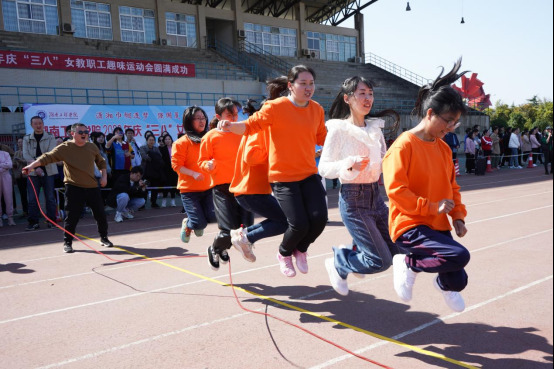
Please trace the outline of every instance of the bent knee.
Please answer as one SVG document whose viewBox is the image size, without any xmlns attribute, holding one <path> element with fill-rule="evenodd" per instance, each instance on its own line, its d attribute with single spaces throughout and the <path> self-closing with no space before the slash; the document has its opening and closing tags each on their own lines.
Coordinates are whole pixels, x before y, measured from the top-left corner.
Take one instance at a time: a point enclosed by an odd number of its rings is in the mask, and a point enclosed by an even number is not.
<svg viewBox="0 0 554 369">
<path fill-rule="evenodd" d="M 461 248 L 460 248 L 455 257 L 456 263 L 462 267 L 464 267 L 469 263 L 470 259 L 470 251 L 463 247 Z"/>
</svg>

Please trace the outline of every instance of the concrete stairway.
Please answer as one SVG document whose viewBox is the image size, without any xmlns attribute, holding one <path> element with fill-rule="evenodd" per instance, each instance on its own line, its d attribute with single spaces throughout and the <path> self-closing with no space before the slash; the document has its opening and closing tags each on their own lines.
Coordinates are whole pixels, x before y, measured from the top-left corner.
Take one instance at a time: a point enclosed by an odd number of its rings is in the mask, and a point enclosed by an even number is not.
<svg viewBox="0 0 554 369">
<path fill-rule="evenodd" d="M 394 109 L 403 114 L 409 114 L 415 103 L 419 86 L 412 83 L 370 64 L 365 64 L 341 62 L 335 62 L 320 60 L 301 58 L 286 58 L 287 62 L 294 65 L 299 64 L 303 64 L 312 67 L 316 73 L 316 91 L 314 99 L 324 106 L 327 111 L 338 93 L 343 82 L 349 77 L 358 75 L 367 78 L 375 83 L 375 101 L 374 105 L 377 110 L 390 109 Z"/>
</svg>

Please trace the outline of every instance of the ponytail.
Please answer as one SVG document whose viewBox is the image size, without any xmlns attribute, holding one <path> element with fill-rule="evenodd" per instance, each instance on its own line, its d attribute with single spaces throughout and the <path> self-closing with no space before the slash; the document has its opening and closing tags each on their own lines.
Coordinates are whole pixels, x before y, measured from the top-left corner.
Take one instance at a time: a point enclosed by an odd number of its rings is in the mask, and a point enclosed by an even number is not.
<svg viewBox="0 0 554 369">
<path fill-rule="evenodd" d="M 447 111 L 456 112 L 460 112 L 465 116 L 467 109 L 459 93 L 450 86 L 468 71 L 465 71 L 458 74 L 459 69 L 460 70 L 462 58 L 459 58 L 450 72 L 443 76 L 444 68 L 441 68 L 441 72 L 434 81 L 420 88 L 417 99 L 416 104 L 414 109 L 419 118 L 424 118 L 430 107 L 437 115 Z"/>
</svg>

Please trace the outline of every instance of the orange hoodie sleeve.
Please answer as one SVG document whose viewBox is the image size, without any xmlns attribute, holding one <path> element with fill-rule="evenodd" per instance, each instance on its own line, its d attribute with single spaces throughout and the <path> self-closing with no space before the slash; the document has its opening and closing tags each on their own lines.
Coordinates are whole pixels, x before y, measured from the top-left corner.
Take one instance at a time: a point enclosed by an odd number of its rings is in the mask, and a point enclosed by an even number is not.
<svg viewBox="0 0 554 369">
<path fill-rule="evenodd" d="M 272 102 L 266 102 L 259 111 L 253 114 L 245 123 L 245 130 L 244 135 L 250 135 L 260 131 L 272 125 L 273 123 L 273 118 L 275 115 L 273 111 L 274 109 Z"/>
<path fill-rule="evenodd" d="M 467 210 L 465 206 L 462 202 L 462 199 L 460 191 L 461 186 L 457 183 L 454 165 L 452 163 L 452 173 L 450 181 L 451 181 L 453 194 L 453 200 L 455 204 L 454 208 L 452 210 L 449 214 L 453 220 L 460 220 L 465 221 L 465 217 L 467 216 Z"/>
<path fill-rule="evenodd" d="M 176 141 L 172 147 L 172 151 L 171 164 L 172 168 L 176 173 L 180 173 L 180 169 L 186 161 L 187 155 L 187 151 L 186 146 L 183 141 Z"/>
<path fill-rule="evenodd" d="M 244 151 L 243 157 L 243 161 L 250 166 L 258 165 L 262 164 L 266 164 L 268 160 L 268 149 L 267 151 L 268 144 L 267 137 L 268 133 L 267 130 L 264 130 L 255 134 L 248 136 Z"/>
<path fill-rule="evenodd" d="M 327 130 L 325 124 L 325 113 L 323 109 L 321 109 L 321 115 L 317 133 L 316 135 L 316 139 L 317 145 L 322 146 L 324 146 L 325 141 L 327 133 Z"/>
<path fill-rule="evenodd" d="M 211 173 L 210 172 L 207 167 L 208 162 L 213 159 L 213 149 L 211 137 L 213 136 L 208 133 L 201 140 L 200 152 L 198 160 L 198 164 L 201 170 L 207 173 Z"/>
<path fill-rule="evenodd" d="M 410 158 L 412 154 L 411 149 L 396 147 L 392 147 L 387 154 L 383 162 L 383 170 L 385 187 L 390 201 L 394 202 L 395 206 L 401 213 L 409 215 L 416 215 L 425 216 L 438 214 L 438 202 L 432 202 L 428 199 L 417 195 L 410 190 L 409 186 L 408 169 L 410 165 Z"/>
</svg>

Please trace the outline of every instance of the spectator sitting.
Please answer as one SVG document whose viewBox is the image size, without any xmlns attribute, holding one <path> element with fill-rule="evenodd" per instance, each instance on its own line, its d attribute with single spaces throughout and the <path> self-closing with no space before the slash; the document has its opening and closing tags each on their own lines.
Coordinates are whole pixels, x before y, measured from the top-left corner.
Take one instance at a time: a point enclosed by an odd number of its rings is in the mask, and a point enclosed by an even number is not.
<svg viewBox="0 0 554 369">
<path fill-rule="evenodd" d="M 145 204 L 144 196 L 147 188 L 147 183 L 142 180 L 143 171 L 141 166 L 131 168 L 130 174 L 122 174 L 114 184 L 107 200 L 107 205 L 116 209 L 115 220 L 117 222 L 122 222 L 123 218 L 132 219 L 135 217 L 131 214 Z"/>
</svg>

